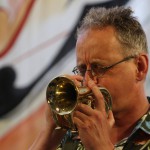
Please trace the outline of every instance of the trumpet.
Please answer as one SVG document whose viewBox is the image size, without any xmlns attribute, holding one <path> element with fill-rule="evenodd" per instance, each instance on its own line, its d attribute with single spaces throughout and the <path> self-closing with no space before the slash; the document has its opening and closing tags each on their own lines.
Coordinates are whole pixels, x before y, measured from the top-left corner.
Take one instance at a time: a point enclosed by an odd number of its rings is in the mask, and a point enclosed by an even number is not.
<svg viewBox="0 0 150 150">
<path fill-rule="evenodd" d="M 46 94 L 47 103 L 48 103 L 52 111 L 53 117 L 57 127 L 56 129 L 70 129 L 73 131 L 77 131 L 75 124 L 73 122 L 72 115 L 73 117 L 73 112 L 78 104 L 81 103 L 87 104 L 88 105 L 92 108 L 94 109 L 95 108 L 94 101 L 95 101 L 94 96 L 90 89 L 89 89 L 86 87 L 80 86 L 82 87 L 77 87 L 74 82 L 74 81 L 69 78 L 66 76 L 58 76 L 56 77 L 50 81 L 47 87 Z M 99 87 L 99 89 L 103 96 L 104 97 L 105 107 L 106 112 L 112 108 L 112 100 L 111 96 L 109 92 L 106 88 L 102 87 Z"/>
</svg>

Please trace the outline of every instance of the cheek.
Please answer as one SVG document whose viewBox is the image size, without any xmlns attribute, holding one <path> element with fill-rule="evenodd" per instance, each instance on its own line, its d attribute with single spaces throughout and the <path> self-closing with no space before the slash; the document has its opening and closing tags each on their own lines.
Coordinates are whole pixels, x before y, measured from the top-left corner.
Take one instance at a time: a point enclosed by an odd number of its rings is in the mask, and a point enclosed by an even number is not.
<svg viewBox="0 0 150 150">
<path fill-rule="evenodd" d="M 114 76 L 109 76 L 101 78 L 98 79 L 98 86 L 106 87 L 105 88 L 109 91 L 112 96 L 113 99 L 124 97 L 126 97 L 129 92 L 133 91 L 133 90 L 135 83 L 135 76 L 134 72 L 130 70 L 131 71 L 121 72 L 119 73 Z"/>
</svg>

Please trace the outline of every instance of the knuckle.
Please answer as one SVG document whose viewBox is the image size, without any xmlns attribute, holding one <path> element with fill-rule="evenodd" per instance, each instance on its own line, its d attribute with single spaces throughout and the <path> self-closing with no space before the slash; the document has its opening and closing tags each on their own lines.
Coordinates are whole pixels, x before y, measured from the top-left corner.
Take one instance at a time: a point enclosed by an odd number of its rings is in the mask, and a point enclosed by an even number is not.
<svg viewBox="0 0 150 150">
<path fill-rule="evenodd" d="M 105 116 L 101 113 L 103 112 L 97 111 L 95 111 L 94 114 L 95 120 L 102 121 L 104 117 Z"/>
</svg>

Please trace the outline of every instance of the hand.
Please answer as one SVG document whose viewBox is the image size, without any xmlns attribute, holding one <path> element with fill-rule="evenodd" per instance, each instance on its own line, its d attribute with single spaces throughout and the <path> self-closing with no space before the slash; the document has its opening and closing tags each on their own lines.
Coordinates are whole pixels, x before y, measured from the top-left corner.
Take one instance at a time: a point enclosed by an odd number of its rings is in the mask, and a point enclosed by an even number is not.
<svg viewBox="0 0 150 150">
<path fill-rule="evenodd" d="M 45 128 L 47 128 L 52 131 L 56 128 L 56 124 L 53 118 L 53 116 L 50 106 L 49 107 L 48 103 L 46 103 L 45 110 Z"/>
<path fill-rule="evenodd" d="M 87 85 L 92 91 L 95 97 L 95 109 L 93 109 L 87 105 L 83 104 L 79 104 L 76 109 L 73 116 L 74 116 L 74 122 L 76 125 L 78 129 L 81 140 L 85 148 L 85 149 L 90 150 L 100 150 L 111 150 L 114 148 L 112 142 L 111 144 L 110 135 L 110 131 L 114 123 L 114 118 L 111 110 L 110 112 L 109 110 L 108 114 L 106 113 L 105 108 L 104 98 L 99 89 L 94 82 L 89 78 L 88 77 Z"/>
<path fill-rule="evenodd" d="M 60 143 L 60 142 L 62 139 L 62 138 L 66 132 L 65 130 L 55 130 L 56 125 L 54 120 L 53 117 L 51 110 L 47 103 L 46 102 L 45 114 L 46 118 L 45 125 L 44 123 L 43 127 L 38 136 L 34 142 L 29 149 L 30 150 L 47 150 L 47 149 L 51 150 L 55 150 Z"/>
<path fill-rule="evenodd" d="M 84 79 L 82 76 L 78 75 L 65 75 L 65 76 L 73 81 L 77 87 L 81 87 L 83 82 L 83 78 Z"/>
</svg>

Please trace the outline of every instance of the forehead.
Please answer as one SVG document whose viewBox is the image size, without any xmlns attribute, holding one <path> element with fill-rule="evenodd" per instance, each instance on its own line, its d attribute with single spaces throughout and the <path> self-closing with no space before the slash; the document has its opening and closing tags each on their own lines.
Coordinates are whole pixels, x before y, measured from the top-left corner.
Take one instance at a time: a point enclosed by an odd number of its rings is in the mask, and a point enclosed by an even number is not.
<svg viewBox="0 0 150 150">
<path fill-rule="evenodd" d="M 97 60 L 110 60 L 114 58 L 115 57 L 121 57 L 121 46 L 116 37 L 116 33 L 114 29 L 113 28 L 109 26 L 102 29 L 94 28 L 88 29 L 83 31 L 78 37 L 76 45 L 76 48 L 77 62 L 80 63 L 80 61 L 93 61 L 94 59 Z"/>
</svg>

